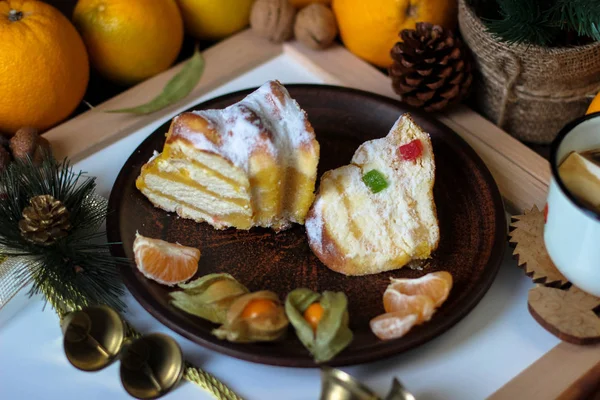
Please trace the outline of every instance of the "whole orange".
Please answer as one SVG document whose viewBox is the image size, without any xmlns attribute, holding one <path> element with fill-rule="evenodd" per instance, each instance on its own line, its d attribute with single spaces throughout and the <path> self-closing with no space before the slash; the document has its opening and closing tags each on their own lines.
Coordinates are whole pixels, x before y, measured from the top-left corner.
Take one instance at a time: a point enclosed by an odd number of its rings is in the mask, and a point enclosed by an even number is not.
<svg viewBox="0 0 600 400">
<path fill-rule="evenodd" d="M 82 35 L 90 56 L 92 66 L 108 79 L 122 84 L 131 85 L 164 71 L 174 62 L 181 48 L 183 40 L 183 21 L 175 0 L 79 0 L 74 11 L 73 18 L 75 25 Z"/>
<path fill-rule="evenodd" d="M 596 112 L 600 112 L 600 93 L 598 93 L 595 97 L 587 110 L 586 114 L 590 114 Z"/>
<path fill-rule="evenodd" d="M 400 40 L 398 35 L 402 29 L 414 29 L 417 22 L 427 22 L 451 29 L 455 28 L 457 17 L 457 0 L 333 0 L 332 7 L 337 19 L 342 40 L 345 46 L 356 55 L 380 67 L 387 68 L 392 64 L 390 52 L 395 43 Z"/>
<path fill-rule="evenodd" d="M 45 3 L 31 0 L 9 0 L 0 2 L 0 131 L 11 134 L 23 126 L 32 126 L 43 131 L 53 126 L 70 115 L 83 98 L 89 80 L 89 65 L 87 53 L 81 38 L 69 20 L 53 7 Z"/>
<path fill-rule="evenodd" d="M 242 29 L 249 24 L 250 13 L 254 0 L 176 0 L 179 6 L 184 20 L 186 31 L 192 36 L 201 40 L 220 40 Z"/>
</svg>

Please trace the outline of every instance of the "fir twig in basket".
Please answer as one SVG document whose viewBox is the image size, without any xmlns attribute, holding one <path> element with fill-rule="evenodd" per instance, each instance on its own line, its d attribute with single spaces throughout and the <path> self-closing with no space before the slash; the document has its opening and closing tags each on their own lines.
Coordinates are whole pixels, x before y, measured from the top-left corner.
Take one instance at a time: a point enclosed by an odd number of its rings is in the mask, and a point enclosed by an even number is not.
<svg viewBox="0 0 600 400">
<path fill-rule="evenodd" d="M 591 40 L 600 41 L 600 2 L 596 0 L 468 0 L 469 4 L 474 8 L 476 13 L 485 23 L 489 31 L 495 35 L 501 40 L 512 44 L 517 43 L 530 44 L 549 47 L 576 45 L 583 44 Z"/>
<path fill-rule="evenodd" d="M 98 230 L 106 217 L 107 209 L 105 200 L 94 194 L 96 179 L 74 172 L 68 160 L 59 163 L 47 153 L 39 167 L 30 158 L 14 162 L 0 174 L 0 251 L 14 264 L 19 264 L 15 274 L 16 286 L 20 288 L 29 282 L 33 283 L 30 294 L 46 292 L 54 297 L 49 302 L 70 310 L 69 303 L 81 307 L 91 304 L 106 304 L 122 311 L 125 306 L 119 298 L 123 292 L 118 275 L 117 264 L 129 261 L 111 256 L 108 250 L 109 244 L 102 241 L 105 233 Z"/>
</svg>

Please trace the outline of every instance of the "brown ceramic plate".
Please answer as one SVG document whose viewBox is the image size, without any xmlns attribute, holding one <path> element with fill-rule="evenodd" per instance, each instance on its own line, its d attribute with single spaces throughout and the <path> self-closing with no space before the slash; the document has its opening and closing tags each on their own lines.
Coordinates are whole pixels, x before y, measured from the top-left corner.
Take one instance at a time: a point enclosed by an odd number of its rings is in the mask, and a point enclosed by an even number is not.
<svg viewBox="0 0 600 400">
<path fill-rule="evenodd" d="M 110 213 L 107 223 L 109 241 L 123 243 L 112 248 L 113 255 L 133 259 L 132 245 L 136 231 L 144 235 L 200 248 L 202 252 L 198 275 L 216 272 L 228 272 L 253 291 L 263 289 L 274 290 L 283 299 L 289 291 L 303 286 L 317 291 L 330 290 L 345 292 L 349 300 L 350 327 L 354 333 L 354 342 L 328 364 L 333 365 L 357 364 L 393 355 L 422 344 L 445 332 L 467 314 L 486 293 L 497 273 L 505 246 L 506 226 L 503 204 L 497 187 L 490 173 L 475 152 L 453 131 L 426 115 L 411 111 L 415 120 L 431 135 L 436 161 L 436 179 L 434 191 L 442 239 L 426 271 L 405 269 L 363 277 L 347 277 L 326 268 L 312 253 L 308 246 L 303 225 L 278 234 L 266 229 L 217 231 L 206 223 L 198 224 L 155 208 L 134 186 L 143 164 L 157 151 L 161 150 L 169 123 L 163 125 L 143 142 L 127 161 L 116 180 L 110 199 Z M 288 85 L 289 92 L 307 113 L 321 146 L 319 177 L 325 171 L 348 163 L 357 147 L 364 141 L 385 136 L 399 116 L 408 110 L 397 101 L 365 92 L 338 87 L 315 85 Z M 143 307 L 168 327 L 203 346 L 231 356 L 254 362 L 293 367 L 311 367 L 316 366 L 291 329 L 285 340 L 275 343 L 238 344 L 219 340 L 210 333 L 216 325 L 181 311 L 169 304 L 169 291 L 175 290 L 146 279 L 133 265 L 121 268 L 123 281 Z M 403 338 L 382 342 L 370 331 L 369 320 L 383 312 L 382 296 L 390 277 L 420 277 L 423 273 L 445 269 L 454 276 L 454 286 L 447 300 L 430 321 L 413 329 Z M 222 108 L 240 100 L 251 91 L 247 90 L 226 95 L 198 105 L 192 109 Z"/>
</svg>

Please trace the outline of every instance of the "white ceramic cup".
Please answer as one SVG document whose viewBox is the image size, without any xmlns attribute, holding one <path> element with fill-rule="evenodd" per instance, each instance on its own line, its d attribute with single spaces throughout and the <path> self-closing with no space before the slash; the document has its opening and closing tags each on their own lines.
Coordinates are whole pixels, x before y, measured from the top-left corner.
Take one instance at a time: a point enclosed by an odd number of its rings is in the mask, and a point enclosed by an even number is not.
<svg viewBox="0 0 600 400">
<path fill-rule="evenodd" d="M 600 148 L 600 111 L 578 119 L 570 123 L 561 130 L 551 147 L 550 161 L 552 174 L 546 206 L 547 217 L 544 229 L 544 240 L 547 251 L 556 266 L 569 281 L 581 289 L 596 296 L 600 296 L 600 214 L 586 207 L 570 193 L 560 178 L 558 171 L 558 165 L 573 151 L 583 151 Z"/>
</svg>

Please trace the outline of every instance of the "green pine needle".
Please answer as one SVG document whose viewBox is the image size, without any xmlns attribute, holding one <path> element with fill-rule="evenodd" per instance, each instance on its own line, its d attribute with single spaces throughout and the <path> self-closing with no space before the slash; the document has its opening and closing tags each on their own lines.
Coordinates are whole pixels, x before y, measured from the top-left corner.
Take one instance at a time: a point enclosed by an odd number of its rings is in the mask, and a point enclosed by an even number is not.
<svg viewBox="0 0 600 400">
<path fill-rule="evenodd" d="M 542 46 L 549 46 L 560 32 L 560 27 L 553 27 L 549 18 L 550 14 L 548 9 L 543 7 L 537 0 L 502 0 L 499 2 L 500 10 L 500 18 L 486 20 L 487 29 L 494 34 L 510 44 L 521 43 L 530 43 Z"/>
<path fill-rule="evenodd" d="M 548 47 L 575 45 L 592 39 L 600 42 L 600 1 L 596 0 L 468 0 L 470 4 L 485 24 L 489 32 L 493 34 L 501 40 L 510 44 L 530 44 Z"/>
<path fill-rule="evenodd" d="M 68 303 L 81 307 L 92 304 L 106 304 L 120 310 L 124 310 L 124 305 L 119 298 L 123 291 L 120 282 L 118 271 L 119 264 L 128 263 L 126 259 L 111 257 L 109 250 L 110 245 L 104 241 L 105 234 L 98 230 L 106 218 L 107 210 L 94 203 L 95 179 L 74 171 L 68 160 L 58 162 L 47 154 L 42 164 L 38 167 L 30 160 L 14 162 L 0 174 L 0 247 L 2 254 L 11 257 L 21 257 L 26 266 L 18 274 L 21 283 L 33 282 L 31 294 L 39 293 L 43 287 L 52 287 L 53 304 Z M 37 245 L 23 239 L 18 226 L 24 208 L 29 205 L 29 200 L 34 196 L 49 194 L 63 203 L 69 212 L 70 223 L 72 227 L 68 236 L 49 246 Z"/>
<path fill-rule="evenodd" d="M 592 38 L 596 41 L 600 41 L 600 1 L 596 0 L 557 0 L 555 5 L 552 10 L 554 19 L 559 20 L 566 21 L 564 26 L 573 30 L 580 36 L 588 36 Z"/>
</svg>

